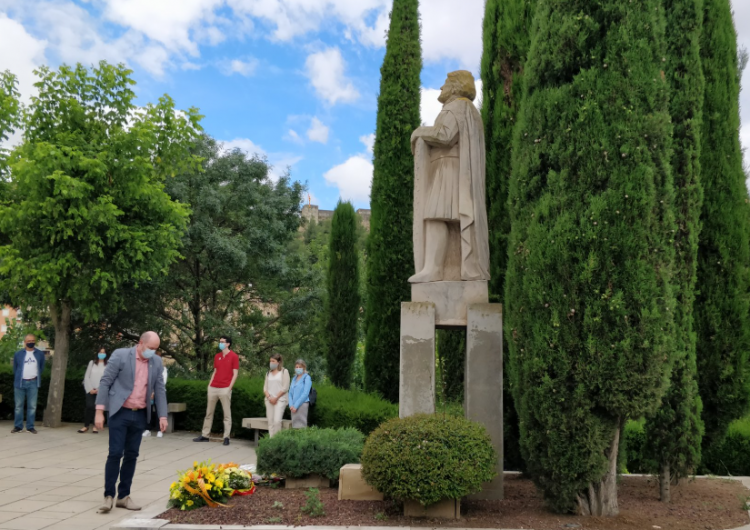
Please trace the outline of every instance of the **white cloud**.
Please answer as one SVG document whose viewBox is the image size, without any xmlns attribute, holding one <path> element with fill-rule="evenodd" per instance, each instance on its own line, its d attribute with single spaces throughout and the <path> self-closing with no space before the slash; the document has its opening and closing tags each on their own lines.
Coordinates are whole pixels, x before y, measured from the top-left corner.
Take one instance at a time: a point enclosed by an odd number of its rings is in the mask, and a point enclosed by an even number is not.
<svg viewBox="0 0 750 530">
<path fill-rule="evenodd" d="M 343 163 L 334 167 L 324 174 L 324 178 L 328 186 L 337 186 L 342 199 L 360 203 L 365 202 L 369 202 L 369 197 L 373 174 L 373 165 L 371 161 L 363 155 L 356 155 L 351 157 Z"/>
<path fill-rule="evenodd" d="M 34 69 L 45 63 L 45 50 L 47 45 L 46 41 L 36 39 L 28 33 L 22 24 L 9 18 L 4 14 L 0 12 L 0 50 L 7 50 L 0 54 L 0 71 L 9 70 L 17 77 L 19 91 L 24 101 L 28 102 L 32 94 L 37 91 L 32 85 L 37 79 L 33 73 Z M 12 53 L 8 52 L 13 49 Z"/>
<path fill-rule="evenodd" d="M 431 126 L 441 111 L 444 105 L 437 100 L 442 90 L 422 87 L 421 90 L 420 111 L 421 121 L 423 125 Z M 481 79 L 477 79 L 476 84 L 477 96 L 474 101 L 475 106 L 479 109 L 481 105 L 482 83 Z"/>
<path fill-rule="evenodd" d="M 259 63 L 257 59 L 252 58 L 245 60 L 235 59 L 222 61 L 220 64 L 221 71 L 226 75 L 239 74 L 243 76 L 248 77 L 254 74 Z"/>
<path fill-rule="evenodd" d="M 375 133 L 370 133 L 372 134 L 361 136 L 359 139 L 365 146 L 368 153 L 373 154 L 374 149 Z"/>
<path fill-rule="evenodd" d="M 295 130 L 291 129 L 290 129 L 286 135 L 282 138 L 285 140 L 302 145 L 304 144 L 304 141 Z"/>
<path fill-rule="evenodd" d="M 349 79 L 344 75 L 345 63 L 338 47 L 334 47 L 309 55 L 306 61 L 307 74 L 319 97 L 331 104 L 339 102 L 352 102 L 359 98 L 360 94 Z"/>
<path fill-rule="evenodd" d="M 224 149 L 231 150 L 236 148 L 251 156 L 256 155 L 267 160 L 271 168 L 269 172 L 269 177 L 272 181 L 276 182 L 290 170 L 295 165 L 304 158 L 298 155 L 287 153 L 269 153 L 259 145 L 247 138 L 235 138 L 235 139 L 223 142 Z"/>
<path fill-rule="evenodd" d="M 317 117 L 313 117 L 311 121 L 311 125 L 307 132 L 308 139 L 312 141 L 321 143 L 326 144 L 328 140 L 329 131 L 329 127 L 325 126 Z"/>
</svg>

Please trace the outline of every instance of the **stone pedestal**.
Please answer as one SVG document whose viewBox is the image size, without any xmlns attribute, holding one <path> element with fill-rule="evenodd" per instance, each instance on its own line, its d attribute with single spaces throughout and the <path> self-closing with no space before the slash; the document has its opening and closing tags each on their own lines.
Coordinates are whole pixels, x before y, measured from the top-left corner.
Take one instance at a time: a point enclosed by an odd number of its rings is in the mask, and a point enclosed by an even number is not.
<svg viewBox="0 0 750 530">
<path fill-rule="evenodd" d="M 361 464 L 345 464 L 340 470 L 339 483 L 338 500 L 379 501 L 383 501 L 383 494 L 374 489 L 373 487 L 366 483 L 362 475 L 362 468 Z"/>
<path fill-rule="evenodd" d="M 415 414 L 435 412 L 435 304 L 427 302 L 401 302 L 400 365 L 399 410 L 399 417 L 407 417 Z"/>
<path fill-rule="evenodd" d="M 502 329 L 502 304 L 475 304 L 468 307 L 467 344 L 465 371 L 464 409 L 467 418 L 484 425 L 488 432 L 498 455 L 497 476 L 493 481 L 484 485 L 481 492 L 469 498 L 479 500 L 503 500 L 503 352 Z"/>
<path fill-rule="evenodd" d="M 460 500 L 448 499 L 426 507 L 416 501 L 408 500 L 404 502 L 404 514 L 406 517 L 425 518 L 450 519 L 456 520 L 460 518 Z"/>
<path fill-rule="evenodd" d="M 467 327 L 467 308 L 473 304 L 488 304 L 488 281 L 440 281 L 440 282 L 420 283 L 412 284 L 412 302 L 432 302 L 435 306 L 435 324 L 439 327 Z"/>
<path fill-rule="evenodd" d="M 285 489 L 302 489 L 317 488 L 319 489 L 330 488 L 330 480 L 317 474 L 311 474 L 306 477 L 300 478 L 285 478 Z"/>
</svg>

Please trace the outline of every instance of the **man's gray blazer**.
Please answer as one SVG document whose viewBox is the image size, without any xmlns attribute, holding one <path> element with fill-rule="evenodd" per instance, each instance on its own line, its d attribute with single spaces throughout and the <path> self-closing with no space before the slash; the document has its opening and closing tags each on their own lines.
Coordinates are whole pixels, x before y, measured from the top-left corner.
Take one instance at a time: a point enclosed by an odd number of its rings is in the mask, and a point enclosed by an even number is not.
<svg viewBox="0 0 750 530">
<path fill-rule="evenodd" d="M 96 401 L 97 406 L 103 404 L 111 417 L 117 413 L 131 394 L 134 388 L 136 359 L 136 347 L 116 349 L 110 357 L 100 383 Z M 153 393 L 157 412 L 159 418 L 166 417 L 168 412 L 165 384 L 163 378 L 163 365 L 161 357 L 155 356 L 148 360 L 148 384 L 146 398 L 147 422 L 151 421 L 150 397 Z"/>
</svg>

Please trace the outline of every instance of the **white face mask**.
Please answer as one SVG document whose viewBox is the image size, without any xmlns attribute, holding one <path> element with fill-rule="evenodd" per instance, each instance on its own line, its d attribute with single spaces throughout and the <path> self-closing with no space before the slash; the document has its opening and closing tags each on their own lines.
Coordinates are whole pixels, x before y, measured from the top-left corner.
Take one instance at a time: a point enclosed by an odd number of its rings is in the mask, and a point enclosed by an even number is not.
<svg viewBox="0 0 750 530">
<path fill-rule="evenodd" d="M 277 369 L 278 365 L 278 363 L 274 363 L 269 363 L 270 369 L 273 370 Z"/>
</svg>

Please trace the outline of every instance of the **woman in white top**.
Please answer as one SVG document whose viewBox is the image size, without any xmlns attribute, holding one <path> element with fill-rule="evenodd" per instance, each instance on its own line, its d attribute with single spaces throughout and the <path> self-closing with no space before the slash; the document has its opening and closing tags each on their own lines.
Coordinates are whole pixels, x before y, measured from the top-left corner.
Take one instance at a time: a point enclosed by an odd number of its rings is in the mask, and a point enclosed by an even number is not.
<svg viewBox="0 0 750 530">
<path fill-rule="evenodd" d="M 163 437 L 163 433 L 161 431 L 158 427 L 158 421 L 159 423 L 158 415 L 155 408 L 154 401 L 154 396 L 152 392 L 149 405 L 152 409 L 151 414 L 151 423 L 147 429 L 143 432 L 142 437 L 151 437 L 151 430 L 157 430 L 157 437 L 159 438 Z M 168 376 L 168 372 L 165 365 L 163 368 L 163 378 L 165 386 L 166 386 Z M 164 356 L 162 350 L 157 350 L 156 354 L 160 357 Z"/>
<path fill-rule="evenodd" d="M 290 385 L 290 376 L 288 371 L 282 365 L 282 356 L 279 354 L 275 354 L 270 357 L 269 370 L 265 378 L 264 389 L 266 409 L 266 416 L 268 421 L 269 431 L 269 436 L 272 437 L 281 429 L 281 424 L 288 401 L 288 393 Z"/>
<path fill-rule="evenodd" d="M 99 385 L 105 369 L 107 356 L 105 348 L 100 348 L 95 360 L 89 362 L 83 383 L 86 394 L 85 410 L 84 417 L 84 428 L 78 430 L 78 433 L 84 433 L 88 431 L 90 425 L 94 423 L 94 419 L 96 402 Z M 93 433 L 99 433 L 94 425 Z"/>
</svg>

